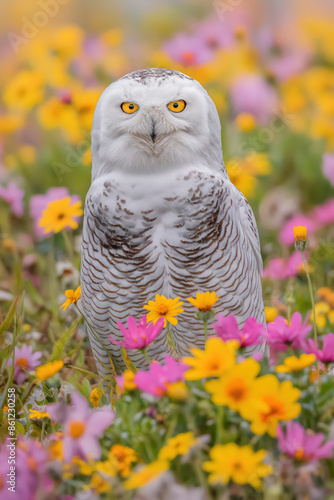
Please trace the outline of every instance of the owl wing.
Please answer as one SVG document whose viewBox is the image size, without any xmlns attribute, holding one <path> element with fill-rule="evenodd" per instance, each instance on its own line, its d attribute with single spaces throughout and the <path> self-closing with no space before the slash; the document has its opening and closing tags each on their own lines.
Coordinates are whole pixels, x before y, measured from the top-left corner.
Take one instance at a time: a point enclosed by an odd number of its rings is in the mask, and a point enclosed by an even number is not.
<svg viewBox="0 0 334 500">
<path fill-rule="evenodd" d="M 233 185 L 231 183 L 232 192 L 234 191 L 239 202 L 240 218 L 242 228 L 251 246 L 255 256 L 258 267 L 259 272 L 262 277 L 263 271 L 263 262 L 262 260 L 260 243 L 257 225 L 255 217 L 252 209 L 249 203 L 242 193 Z"/>
</svg>

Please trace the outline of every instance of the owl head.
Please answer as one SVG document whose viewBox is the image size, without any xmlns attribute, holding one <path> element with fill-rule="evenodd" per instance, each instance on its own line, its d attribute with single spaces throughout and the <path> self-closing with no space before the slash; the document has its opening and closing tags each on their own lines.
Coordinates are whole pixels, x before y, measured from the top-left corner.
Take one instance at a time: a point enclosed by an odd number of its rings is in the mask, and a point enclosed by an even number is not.
<svg viewBox="0 0 334 500">
<path fill-rule="evenodd" d="M 93 121 L 92 136 L 92 160 L 93 166 L 92 175 L 93 179 L 112 171 L 119 171 L 137 175 L 182 168 L 189 165 L 194 166 L 200 164 L 216 170 L 224 169 L 222 157 L 220 120 L 215 105 L 207 93 L 197 81 L 181 73 L 166 69 L 151 68 L 133 72 L 112 83 L 103 93 L 97 105 Z"/>
</svg>

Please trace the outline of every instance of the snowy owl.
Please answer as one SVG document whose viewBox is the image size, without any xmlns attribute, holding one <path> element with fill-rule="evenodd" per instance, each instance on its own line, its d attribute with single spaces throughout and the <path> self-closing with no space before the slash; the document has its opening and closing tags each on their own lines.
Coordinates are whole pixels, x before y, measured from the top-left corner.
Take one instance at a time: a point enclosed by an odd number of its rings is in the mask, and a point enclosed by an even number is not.
<svg viewBox="0 0 334 500">
<path fill-rule="evenodd" d="M 116 341 L 124 339 L 116 322 L 125 324 L 128 316 L 134 316 L 137 320 L 145 314 L 144 305 L 158 294 L 182 300 L 184 312 L 178 316 L 179 322 L 171 331 L 178 356 L 186 355 L 191 346 L 204 347 L 203 325 L 195 316 L 195 309 L 186 299 L 200 292 L 215 291 L 220 298 L 214 310 L 225 315 L 233 313 L 241 327 L 250 315 L 265 323 L 261 283 L 262 262 L 256 222 L 248 202 L 230 181 L 225 168 L 222 153 L 220 120 L 213 101 L 197 81 L 179 72 L 167 69 L 144 69 L 128 74 L 110 85 L 101 96 L 95 112 L 92 131 L 92 183 L 86 198 L 82 247 L 82 306 L 87 322 L 91 345 L 100 375 L 105 379 L 111 370 L 111 362 L 119 374 L 125 367 L 120 348 L 109 340 L 111 334 Z M 161 361 L 170 351 L 165 329 L 147 350 L 151 359 Z M 138 350 L 127 352 L 136 367 L 146 367 L 146 359 Z M 211 324 L 207 333 L 214 333 Z"/>
</svg>

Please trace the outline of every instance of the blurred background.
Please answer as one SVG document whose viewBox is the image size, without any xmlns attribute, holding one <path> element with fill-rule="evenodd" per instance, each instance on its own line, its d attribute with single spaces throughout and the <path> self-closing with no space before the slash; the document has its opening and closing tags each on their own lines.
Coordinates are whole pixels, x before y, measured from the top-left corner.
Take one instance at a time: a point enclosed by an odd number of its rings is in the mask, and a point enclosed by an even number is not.
<svg viewBox="0 0 334 500">
<path fill-rule="evenodd" d="M 40 215 L 49 201 L 68 196 L 83 200 L 90 185 L 90 131 L 96 102 L 106 86 L 126 73 L 142 67 L 167 67 L 181 71 L 199 80 L 214 100 L 221 119 L 224 157 L 231 180 L 249 199 L 257 218 L 265 266 L 264 295 L 269 306 L 273 301 L 281 307 L 285 296 L 293 288 L 301 293 L 305 282 L 300 255 L 294 251 L 293 226 L 297 224 L 307 225 L 309 234 L 309 265 L 317 285 L 325 284 L 333 288 L 334 156 L 334 5 L 332 1 L 218 0 L 211 1 L 187 0 L 107 0 L 38 0 L 34 1 L 2 0 L 0 53 L 2 62 L 0 116 L 0 202 L 2 241 L 0 271 L 5 277 L 1 285 L 5 295 L 20 290 L 27 279 L 37 294 L 43 290 L 43 256 L 48 254 L 51 244 L 50 235 L 42 232 L 39 226 Z M 62 240 L 55 234 L 58 251 L 56 259 L 66 261 Z M 79 251 L 80 227 L 71 236 L 75 248 Z M 77 271 L 72 277 L 78 281 Z"/>
</svg>

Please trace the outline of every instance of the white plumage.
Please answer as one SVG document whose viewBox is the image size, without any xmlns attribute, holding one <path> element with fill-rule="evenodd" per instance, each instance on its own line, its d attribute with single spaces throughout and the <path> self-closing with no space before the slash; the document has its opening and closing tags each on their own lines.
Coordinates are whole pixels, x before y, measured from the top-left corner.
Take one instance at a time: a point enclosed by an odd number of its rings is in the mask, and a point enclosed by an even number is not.
<svg viewBox="0 0 334 500">
<path fill-rule="evenodd" d="M 142 307 L 158 293 L 170 298 L 180 297 L 184 304 L 177 326 L 171 329 L 179 356 L 185 354 L 191 345 L 204 346 L 203 326 L 195 317 L 195 310 L 185 299 L 199 292 L 215 291 L 220 298 L 214 309 L 226 315 L 233 312 L 241 327 L 249 316 L 254 316 L 260 321 L 265 322 L 261 285 L 262 262 L 255 218 L 247 200 L 231 183 L 226 172 L 222 156 L 219 118 L 213 102 L 198 82 L 178 72 L 161 69 L 148 69 L 131 73 L 109 86 L 101 97 L 95 113 L 92 134 L 92 183 L 86 199 L 82 249 L 82 310 L 99 339 L 89 330 L 90 339 L 100 375 L 105 377 L 110 367 L 110 356 L 118 373 L 125 369 L 119 346 L 110 343 L 109 334 L 119 341 L 123 338 L 117 326 L 117 321 L 125 322 L 130 314 L 138 319 L 146 312 Z M 148 350 L 151 359 L 162 360 L 170 350 L 163 332 Z M 128 351 L 129 356 L 137 366 L 146 366 L 145 358 L 136 351 Z M 174 112 L 168 105 L 175 100 L 187 104 L 182 112 Z M 122 103 L 133 103 L 137 109 L 128 114 L 122 110 Z"/>
</svg>

